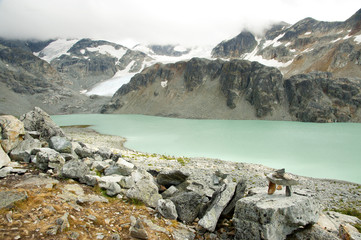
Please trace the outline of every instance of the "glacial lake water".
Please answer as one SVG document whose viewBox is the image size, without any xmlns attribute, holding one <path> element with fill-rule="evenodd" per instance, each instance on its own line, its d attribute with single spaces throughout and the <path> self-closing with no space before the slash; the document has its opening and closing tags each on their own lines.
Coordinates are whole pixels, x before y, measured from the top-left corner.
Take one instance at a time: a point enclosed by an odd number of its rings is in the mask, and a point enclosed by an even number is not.
<svg viewBox="0 0 361 240">
<path fill-rule="evenodd" d="M 305 176 L 344 180 L 361 184 L 361 124 L 355 123 L 330 123 L 324 124 L 277 121 L 231 120 L 201 120 L 169 118 L 139 115 L 125 115 L 77 114 L 73 115 L 58 115 L 51 117 L 59 126 L 80 125 L 92 125 L 91 128 L 103 134 L 118 135 L 126 138 L 125 147 L 148 153 L 156 153 L 174 156 L 217 158 L 228 161 L 242 162 L 262 164 L 274 168 L 286 168 L 286 171 Z"/>
</svg>

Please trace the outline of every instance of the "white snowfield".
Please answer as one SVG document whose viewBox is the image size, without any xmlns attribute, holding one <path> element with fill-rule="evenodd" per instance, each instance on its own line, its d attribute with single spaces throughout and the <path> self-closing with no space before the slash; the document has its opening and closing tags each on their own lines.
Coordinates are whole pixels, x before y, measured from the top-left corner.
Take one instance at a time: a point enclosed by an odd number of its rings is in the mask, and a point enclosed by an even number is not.
<svg viewBox="0 0 361 240">
<path fill-rule="evenodd" d="M 89 96 L 91 95 L 108 96 L 113 96 L 116 91 L 124 84 L 128 83 L 130 80 L 136 73 L 131 73 L 129 72 L 135 61 L 131 61 L 125 69 L 121 71 L 119 71 L 111 78 L 97 84 L 92 88 L 88 91 L 86 90 L 81 91 L 81 93 L 84 93 Z"/>
<path fill-rule="evenodd" d="M 354 41 L 358 43 L 356 44 L 360 44 L 361 42 L 361 34 L 356 36 L 355 37 Z"/>
<path fill-rule="evenodd" d="M 53 59 L 57 58 L 64 54 L 67 54 L 68 50 L 77 42 L 79 41 L 78 39 L 74 39 L 70 40 L 66 39 L 59 39 L 57 40 L 52 42 L 40 52 L 34 53 L 34 55 L 39 56 L 37 57 L 41 56 L 40 58 L 50 63 Z"/>
<path fill-rule="evenodd" d="M 118 48 L 120 49 L 114 49 L 116 48 L 110 45 L 100 45 L 100 46 L 93 48 L 87 48 L 85 49 L 91 52 L 99 52 L 100 54 L 109 55 L 114 57 L 118 59 L 120 59 L 126 53 L 127 49 L 122 47 Z"/>
</svg>

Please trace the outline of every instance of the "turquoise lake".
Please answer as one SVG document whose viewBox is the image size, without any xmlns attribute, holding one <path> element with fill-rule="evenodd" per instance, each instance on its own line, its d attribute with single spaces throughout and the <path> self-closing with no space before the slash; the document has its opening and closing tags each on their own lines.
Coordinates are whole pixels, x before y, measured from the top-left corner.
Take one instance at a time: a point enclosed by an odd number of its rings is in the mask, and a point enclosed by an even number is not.
<svg viewBox="0 0 361 240">
<path fill-rule="evenodd" d="M 286 171 L 305 176 L 343 180 L 361 183 L 361 124 L 355 123 L 329 123 L 325 124 L 277 121 L 231 120 L 204 120 L 182 119 L 137 115 L 74 114 L 76 115 L 58 115 L 51 117 L 59 126 L 80 125 L 92 125 L 91 128 L 101 133 L 121 136 L 127 139 L 125 147 L 147 153 L 156 153 L 175 156 L 216 158 L 228 161 L 242 162 L 262 164 L 274 168 L 286 168 Z"/>
</svg>

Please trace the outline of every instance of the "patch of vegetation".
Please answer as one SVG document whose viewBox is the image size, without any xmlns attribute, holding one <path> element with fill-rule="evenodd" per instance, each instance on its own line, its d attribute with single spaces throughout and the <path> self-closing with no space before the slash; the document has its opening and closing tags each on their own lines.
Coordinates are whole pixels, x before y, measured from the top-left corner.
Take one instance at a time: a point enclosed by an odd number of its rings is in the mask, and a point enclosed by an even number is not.
<svg viewBox="0 0 361 240">
<path fill-rule="evenodd" d="M 354 226 L 361 234 L 361 224 L 355 224 Z"/>
<path fill-rule="evenodd" d="M 133 198 L 129 198 L 129 203 L 133 205 L 139 206 L 143 206 L 144 204 L 141 200 Z"/>
<path fill-rule="evenodd" d="M 334 209 L 335 212 L 337 212 L 347 215 L 354 216 L 360 219 L 361 221 L 361 212 L 360 212 L 353 208 L 349 208 L 347 209 Z"/>
<path fill-rule="evenodd" d="M 356 217 L 361 220 L 361 212 L 360 212 L 354 208 L 350 208 L 346 209 L 333 209 L 333 211 L 341 213 L 347 215 Z M 353 225 L 361 234 L 361 224 L 358 223 L 358 224 Z"/>
</svg>

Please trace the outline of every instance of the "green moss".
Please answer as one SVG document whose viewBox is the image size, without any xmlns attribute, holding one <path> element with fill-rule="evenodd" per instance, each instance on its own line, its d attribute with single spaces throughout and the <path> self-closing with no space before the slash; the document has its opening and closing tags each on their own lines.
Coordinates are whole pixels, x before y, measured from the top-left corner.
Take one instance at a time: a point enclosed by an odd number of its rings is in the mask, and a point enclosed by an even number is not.
<svg viewBox="0 0 361 240">
<path fill-rule="evenodd" d="M 360 212 L 353 208 L 350 208 L 346 209 L 334 209 L 332 210 L 343 214 L 352 216 L 356 217 L 361 220 L 361 212 Z M 354 226 L 361 234 L 361 224 L 355 224 Z"/>
<path fill-rule="evenodd" d="M 130 198 L 129 201 L 130 204 L 138 206 L 143 206 L 144 204 L 141 200 L 133 198 Z"/>
</svg>

